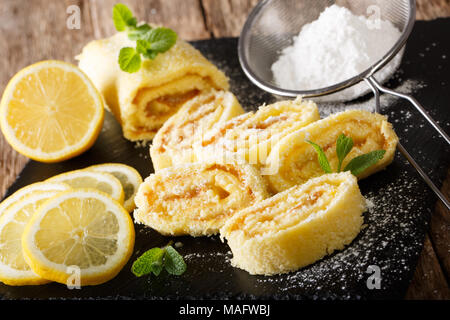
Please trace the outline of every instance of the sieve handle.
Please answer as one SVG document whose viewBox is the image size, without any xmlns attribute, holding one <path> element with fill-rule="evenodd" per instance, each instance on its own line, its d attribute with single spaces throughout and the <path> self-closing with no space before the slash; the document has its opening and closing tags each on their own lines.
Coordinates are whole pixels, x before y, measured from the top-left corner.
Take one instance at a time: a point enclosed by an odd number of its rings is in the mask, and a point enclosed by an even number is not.
<svg viewBox="0 0 450 320">
<path fill-rule="evenodd" d="M 373 76 L 366 78 L 380 91 L 408 100 L 422 115 L 435 129 L 446 141 L 450 145 L 450 137 L 446 133 L 431 117 L 425 110 L 419 102 L 413 97 L 409 95 L 400 93 L 387 88 L 382 86 Z"/>
<path fill-rule="evenodd" d="M 432 181 L 429 177 L 423 170 L 420 166 L 403 146 L 399 141 L 398 146 L 399 151 L 414 168 L 425 182 L 442 202 L 446 206 L 449 211 L 450 209 L 450 202 L 446 197 Z M 373 76 L 368 76 L 365 80 L 374 93 L 375 97 L 376 106 L 376 112 L 381 114 L 380 101 L 380 95 L 379 91 L 381 91 L 395 95 L 409 100 L 414 106 L 415 102 L 421 111 L 422 110 L 431 121 L 441 130 L 437 124 L 433 120 L 423 109 L 423 108 L 413 97 L 406 95 L 398 93 L 389 89 L 383 87 L 375 80 Z M 444 134 L 441 133 L 448 143 L 450 141 L 447 135 L 442 131 Z"/>
</svg>

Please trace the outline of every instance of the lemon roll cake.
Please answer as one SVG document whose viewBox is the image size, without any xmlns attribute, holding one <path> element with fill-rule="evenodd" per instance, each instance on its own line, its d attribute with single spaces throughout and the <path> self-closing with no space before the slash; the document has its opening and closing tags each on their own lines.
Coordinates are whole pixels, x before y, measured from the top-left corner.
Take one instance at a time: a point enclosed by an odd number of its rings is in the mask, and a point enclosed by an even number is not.
<svg viewBox="0 0 450 320">
<path fill-rule="evenodd" d="M 120 32 L 111 37 L 90 42 L 83 49 L 81 54 L 76 57 L 79 61 L 79 66 L 91 79 L 97 88 L 102 93 L 107 105 L 122 126 L 125 138 L 132 140 L 148 140 L 153 138 L 157 131 L 169 117 L 176 113 L 183 103 L 200 93 L 213 89 L 220 89 L 227 90 L 229 86 L 227 77 L 210 62 L 197 50 L 185 41 L 178 39 L 173 47 L 153 60 L 146 59 L 138 72 L 130 73 L 120 70 L 118 59 L 120 49 L 124 47 L 134 47 L 135 43 L 128 39 L 126 32 Z"/>
<path fill-rule="evenodd" d="M 317 159 L 315 148 L 305 141 L 311 141 L 322 147 L 333 171 L 337 169 L 339 161 L 336 152 L 336 142 L 339 135 L 344 134 L 352 139 L 354 144 L 352 149 L 343 162 L 342 169 L 346 166 L 350 160 L 363 154 L 377 150 L 386 150 L 382 159 L 356 177 L 364 178 L 384 168 L 393 161 L 398 138 L 392 127 L 385 116 L 367 111 L 361 110 L 349 110 L 337 113 L 309 125 L 283 138 L 272 150 L 266 162 L 266 170 L 274 173 L 267 176 L 270 189 L 274 192 L 280 192 L 298 184 L 304 183 L 311 178 L 324 174 Z"/>
<path fill-rule="evenodd" d="M 254 165 L 260 165 L 264 163 L 272 148 L 278 141 L 288 134 L 313 122 L 320 118 L 316 104 L 312 101 L 298 99 L 290 101 L 282 101 L 269 105 L 261 106 L 255 113 L 251 112 L 231 120 L 215 130 L 209 137 L 205 137 L 200 148 L 195 147 L 197 158 L 205 157 L 208 154 L 232 153 L 236 154 L 238 158 Z"/>
<path fill-rule="evenodd" d="M 137 208 L 134 212 L 135 221 L 147 225 L 165 235 L 186 235 L 199 236 L 216 234 L 227 219 L 240 209 L 251 205 L 268 197 L 266 186 L 258 172 L 253 166 L 249 165 L 206 163 L 192 163 L 164 168 L 149 176 L 140 187 L 135 200 Z"/>
<path fill-rule="evenodd" d="M 195 157 L 193 149 L 194 142 L 197 140 L 201 141 L 206 133 L 224 123 L 228 120 L 245 112 L 232 92 L 212 90 L 211 91 L 197 96 L 184 104 L 177 113 L 167 120 L 155 136 L 150 149 L 150 153 L 154 168 L 157 170 L 177 164 L 195 162 Z"/>
<path fill-rule="evenodd" d="M 361 194 L 355 177 L 349 172 L 324 175 L 310 180 L 304 184 L 294 187 L 244 209 L 234 214 L 226 223 L 220 231 L 221 237 L 226 239 L 233 255 L 231 262 L 233 266 L 243 269 L 252 274 L 270 275 L 290 272 L 311 264 L 336 250 L 340 250 L 352 242 L 361 229 L 363 222 L 362 214 L 365 210 L 365 199 Z"/>
</svg>

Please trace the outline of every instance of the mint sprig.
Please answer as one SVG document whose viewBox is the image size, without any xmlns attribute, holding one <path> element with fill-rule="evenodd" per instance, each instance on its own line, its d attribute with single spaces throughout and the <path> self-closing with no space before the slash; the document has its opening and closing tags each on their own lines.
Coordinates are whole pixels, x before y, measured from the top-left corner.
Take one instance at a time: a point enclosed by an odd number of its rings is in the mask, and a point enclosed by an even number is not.
<svg viewBox="0 0 450 320">
<path fill-rule="evenodd" d="M 351 171 L 354 176 L 358 175 L 365 171 L 368 168 L 373 165 L 380 160 L 381 160 L 386 152 L 385 150 L 377 150 L 356 157 L 351 160 L 344 169 L 344 171 Z"/>
<path fill-rule="evenodd" d="M 138 26 L 137 21 L 130 9 L 125 5 L 120 3 L 113 6 L 113 21 L 117 31 L 126 31 L 129 39 L 136 42 L 136 48 L 128 47 L 122 48 L 119 53 L 118 62 L 121 70 L 131 73 L 137 72 L 140 68 L 142 63 L 142 57 L 153 60 L 159 53 L 163 53 L 169 50 L 176 42 L 177 38 L 177 34 L 171 29 L 163 27 L 152 28 L 151 26 L 145 23 Z"/>
<path fill-rule="evenodd" d="M 121 48 L 119 55 L 119 64 L 121 69 L 130 73 L 131 73 L 135 72 L 139 70 L 141 66 L 141 57 L 139 53 L 134 48 L 130 47 L 123 47 L 125 48 Z"/>
<path fill-rule="evenodd" d="M 170 275 L 180 275 L 185 272 L 187 267 L 185 262 L 182 256 L 169 244 L 162 248 L 153 248 L 147 251 L 140 256 L 133 264 L 131 270 L 133 274 L 139 277 L 152 273 L 156 276 L 158 276 L 164 268 Z"/>
<path fill-rule="evenodd" d="M 166 253 L 164 261 L 164 266 L 166 270 L 169 274 L 175 275 L 179 275 L 183 274 L 186 270 L 187 267 L 185 262 L 182 256 L 171 246 L 167 246 L 165 249 Z"/>
<path fill-rule="evenodd" d="M 344 158 L 346 157 L 353 147 L 353 141 L 351 137 L 348 137 L 343 134 L 340 134 L 337 140 L 336 147 L 336 151 L 338 158 L 338 167 L 337 171 L 340 172 Z"/>
<path fill-rule="evenodd" d="M 316 152 L 318 156 L 318 161 L 322 169 L 325 173 L 332 173 L 331 167 L 327 158 L 323 150 L 320 146 L 315 143 L 311 141 L 307 140 L 306 142 L 312 145 L 316 151 Z"/>
<path fill-rule="evenodd" d="M 386 151 L 384 150 L 377 150 L 356 157 L 351 160 L 345 167 L 342 171 L 350 171 L 355 176 L 360 174 L 383 158 Z M 336 152 L 338 159 L 338 167 L 336 172 L 341 172 L 342 163 L 353 147 L 354 143 L 352 138 L 341 134 L 338 138 L 336 144 Z M 318 156 L 318 161 L 320 166 L 325 173 L 332 173 L 332 170 L 328 160 L 322 148 L 318 145 L 312 141 L 306 140 L 307 143 L 311 144 L 314 148 Z"/>
<path fill-rule="evenodd" d="M 113 8 L 113 20 L 115 27 L 118 31 L 124 31 L 128 29 L 126 28 L 136 27 L 137 21 L 135 17 L 133 15 L 131 11 L 126 5 L 119 3 L 120 4 L 116 4 Z"/>
</svg>

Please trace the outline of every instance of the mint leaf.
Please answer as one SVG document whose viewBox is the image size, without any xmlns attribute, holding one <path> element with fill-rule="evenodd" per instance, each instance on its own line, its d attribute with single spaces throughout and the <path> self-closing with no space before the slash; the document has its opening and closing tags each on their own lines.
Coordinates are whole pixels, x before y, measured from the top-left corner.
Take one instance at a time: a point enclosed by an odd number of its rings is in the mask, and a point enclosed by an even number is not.
<svg viewBox="0 0 450 320">
<path fill-rule="evenodd" d="M 332 173 L 332 171 L 330 165 L 326 156 L 323 150 L 320 146 L 313 142 L 308 140 L 306 140 L 306 142 L 312 145 L 317 153 L 318 157 L 318 160 L 319 164 L 324 172 L 327 173 Z"/>
<path fill-rule="evenodd" d="M 352 159 L 347 165 L 344 169 L 344 171 L 351 171 L 352 174 L 356 176 L 360 174 L 366 170 L 368 168 L 373 165 L 381 159 L 382 159 L 386 151 L 384 150 L 376 150 L 359 156 Z"/>
<path fill-rule="evenodd" d="M 164 261 L 164 265 L 166 270 L 169 274 L 175 275 L 179 275 L 183 274 L 186 270 L 187 267 L 182 256 L 171 246 L 167 246 L 165 249 L 166 253 Z"/>
<path fill-rule="evenodd" d="M 152 28 L 147 24 L 143 24 L 134 28 L 130 28 L 128 31 L 128 38 L 131 40 L 144 40 L 146 39 L 146 35 Z"/>
<path fill-rule="evenodd" d="M 145 58 L 153 60 L 157 56 L 158 52 L 154 51 L 148 51 L 142 55 L 145 57 Z"/>
<path fill-rule="evenodd" d="M 124 31 L 129 27 L 135 27 L 137 22 L 133 15 L 131 11 L 126 5 L 119 3 L 113 7 L 113 20 L 115 27 L 117 31 Z"/>
<path fill-rule="evenodd" d="M 121 70 L 131 73 L 137 72 L 140 69 L 141 65 L 141 59 L 140 55 L 136 50 L 136 49 L 129 47 L 125 47 L 120 50 L 118 60 Z"/>
<path fill-rule="evenodd" d="M 340 134 L 337 140 L 336 147 L 336 151 L 338 158 L 338 167 L 337 172 L 340 172 L 341 170 L 342 163 L 345 157 L 346 157 L 353 147 L 353 141 L 351 137 L 348 137 L 343 134 Z"/>
<path fill-rule="evenodd" d="M 152 272 L 157 276 L 161 272 L 163 263 L 163 258 L 166 251 L 160 248 L 152 248 L 140 256 L 133 264 L 131 269 L 132 273 L 138 277 L 149 274 Z"/>
<path fill-rule="evenodd" d="M 158 276 L 161 272 L 163 269 L 164 261 L 164 257 L 166 254 L 165 250 L 161 249 L 161 250 L 156 252 L 154 261 L 151 264 L 151 270 L 155 276 Z"/>
<path fill-rule="evenodd" d="M 157 52 L 162 53 L 170 49 L 176 42 L 177 38 L 177 34 L 171 29 L 162 27 L 158 27 L 150 30 L 146 35 L 146 39 L 150 44 L 150 49 Z"/>
<path fill-rule="evenodd" d="M 119 53 L 119 58 L 118 60 L 121 70 L 131 73 L 133 73 L 139 70 L 141 66 L 141 55 L 145 58 L 150 59 L 154 59 L 158 53 L 162 53 L 168 50 L 176 43 L 177 35 L 172 29 L 162 27 L 154 28 L 145 23 L 137 27 L 137 20 L 131 11 L 126 5 L 120 3 L 113 6 L 113 19 L 115 27 L 118 31 L 127 31 L 127 35 L 130 40 L 136 41 L 136 48 L 128 47 L 122 48 Z"/>
<path fill-rule="evenodd" d="M 136 51 L 140 54 L 146 54 L 150 47 L 150 43 L 144 40 L 137 40 L 136 43 Z"/>
</svg>

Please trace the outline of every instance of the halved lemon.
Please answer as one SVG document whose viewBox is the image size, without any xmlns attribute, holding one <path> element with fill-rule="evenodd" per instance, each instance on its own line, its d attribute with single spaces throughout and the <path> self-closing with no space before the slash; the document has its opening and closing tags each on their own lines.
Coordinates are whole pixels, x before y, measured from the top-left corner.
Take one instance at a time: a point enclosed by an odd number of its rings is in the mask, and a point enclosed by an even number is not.
<svg viewBox="0 0 450 320">
<path fill-rule="evenodd" d="M 43 278 L 66 284 L 71 280 L 72 275 L 77 274 L 80 285 L 96 285 L 107 281 L 116 276 L 130 258 L 133 250 L 135 234 L 132 219 L 126 210 L 116 201 L 106 194 L 97 190 L 96 189 L 75 189 L 61 193 L 45 202 L 34 215 L 26 227 L 22 239 L 23 251 L 32 270 Z"/>
<path fill-rule="evenodd" d="M 0 219 L 0 281 L 9 285 L 37 285 L 49 282 L 33 272 L 27 263 L 22 251 L 22 243 L 21 241 L 24 229 L 38 207 L 47 200 L 61 191 L 32 191 L 29 195 L 19 201 L 6 210 Z"/>
<path fill-rule="evenodd" d="M 18 190 L 11 195 L 0 203 L 0 218 L 4 212 L 15 203 L 19 201 L 30 193 L 34 191 L 64 191 L 70 188 L 67 184 L 55 182 L 38 182 L 26 186 Z"/>
<path fill-rule="evenodd" d="M 118 163 L 106 163 L 104 164 L 94 165 L 85 169 L 95 171 L 108 173 L 114 176 L 121 182 L 124 192 L 124 208 L 129 212 L 133 211 L 135 207 L 134 198 L 140 185 L 143 181 L 141 176 L 137 170 L 127 165 L 122 164 Z"/>
<path fill-rule="evenodd" d="M 9 82 L 4 92 L 0 105 L 0 127 L 6 139 L 16 151 L 34 160 L 45 162 L 55 162 L 64 160 L 80 154 L 92 146 L 101 130 L 104 116 L 103 100 L 100 94 L 87 76 L 76 66 L 60 61 L 51 60 L 40 62 L 29 66 L 18 72 Z"/>
<path fill-rule="evenodd" d="M 71 171 L 54 176 L 46 180 L 46 182 L 61 182 L 66 184 L 75 189 L 80 188 L 93 188 L 101 191 L 106 193 L 121 204 L 123 204 L 124 200 L 124 192 L 120 181 L 111 174 L 86 170 L 80 169 L 82 170 L 77 170 Z"/>
</svg>

